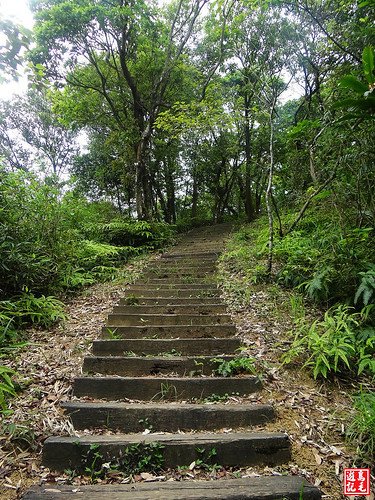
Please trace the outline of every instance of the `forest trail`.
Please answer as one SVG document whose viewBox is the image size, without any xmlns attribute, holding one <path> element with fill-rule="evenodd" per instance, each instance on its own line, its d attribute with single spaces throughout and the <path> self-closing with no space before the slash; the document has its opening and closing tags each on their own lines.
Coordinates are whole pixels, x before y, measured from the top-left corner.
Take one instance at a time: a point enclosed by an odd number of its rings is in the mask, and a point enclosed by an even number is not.
<svg viewBox="0 0 375 500">
<path fill-rule="evenodd" d="M 83 366 L 84 376 L 74 379 L 74 398 L 63 405 L 79 436 L 50 437 L 44 443 L 43 464 L 53 470 L 62 471 L 69 469 L 79 471 L 88 467 L 95 473 L 94 461 L 106 468 L 110 462 L 124 465 L 124 449 L 141 451 L 140 459 L 157 462 L 162 454 L 161 468 L 194 467 L 194 463 L 204 463 L 208 468 L 216 464 L 230 468 L 249 466 L 272 466 L 287 462 L 291 459 L 291 447 L 287 434 L 262 431 L 261 426 L 277 418 L 272 404 L 234 404 L 212 403 L 229 394 L 247 395 L 261 390 L 262 384 L 256 374 L 221 377 L 213 373 L 218 357 L 226 363 L 237 358 L 241 341 L 223 302 L 215 278 L 216 261 L 231 226 L 224 224 L 189 231 L 177 245 L 152 263 L 138 282 L 128 287 L 125 295 L 109 316 L 101 338 L 93 343 L 92 355 L 85 358 Z M 24 495 L 24 499 L 96 498 L 171 499 L 238 498 L 245 499 L 299 499 L 302 491 L 304 500 L 322 498 L 319 490 L 298 476 L 262 476 L 213 481 L 195 481 L 139 482 L 130 484 L 60 485 L 33 487 Z"/>
</svg>

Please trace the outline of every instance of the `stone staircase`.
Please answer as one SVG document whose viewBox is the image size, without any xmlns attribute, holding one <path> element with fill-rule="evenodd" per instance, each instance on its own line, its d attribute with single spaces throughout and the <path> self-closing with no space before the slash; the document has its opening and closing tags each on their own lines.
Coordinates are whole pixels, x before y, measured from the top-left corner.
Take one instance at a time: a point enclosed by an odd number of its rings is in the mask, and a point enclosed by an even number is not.
<svg viewBox="0 0 375 500">
<path fill-rule="evenodd" d="M 215 283 L 215 262 L 223 247 L 225 236 L 230 228 L 227 224 L 191 231 L 169 252 L 154 261 L 141 280 L 127 288 L 124 297 L 109 316 L 101 338 L 93 343 L 92 355 L 85 358 L 83 368 L 84 376 L 74 379 L 74 397 L 79 398 L 63 404 L 77 432 L 92 429 L 91 434 L 81 432 L 79 437 L 65 436 L 48 438 L 44 443 L 43 464 L 56 471 L 73 470 L 82 472 L 84 459 L 92 449 L 98 449 L 103 460 L 110 461 L 122 455 L 124 449 L 137 443 L 158 444 L 163 456 L 163 468 L 173 468 L 189 465 L 200 457 L 201 450 L 216 450 L 215 462 L 226 467 L 273 466 L 289 461 L 291 454 L 289 439 L 286 434 L 252 431 L 252 427 L 262 425 L 276 418 L 273 406 L 263 404 L 237 404 L 207 403 L 204 398 L 221 397 L 229 394 L 246 395 L 259 391 L 262 385 L 257 376 L 218 377 L 213 375 L 213 358 L 232 360 L 241 344 Z M 140 482 L 129 484 L 96 484 L 88 486 L 50 485 L 32 488 L 24 495 L 24 499 L 57 499 L 74 497 L 95 500 L 105 496 L 109 499 L 231 499 L 308 500 L 321 498 L 320 491 L 297 476 L 262 476 L 253 478 L 209 481 Z M 153 430 L 146 436 L 143 432 L 146 425 Z M 98 434 L 99 429 L 107 431 Z"/>
</svg>

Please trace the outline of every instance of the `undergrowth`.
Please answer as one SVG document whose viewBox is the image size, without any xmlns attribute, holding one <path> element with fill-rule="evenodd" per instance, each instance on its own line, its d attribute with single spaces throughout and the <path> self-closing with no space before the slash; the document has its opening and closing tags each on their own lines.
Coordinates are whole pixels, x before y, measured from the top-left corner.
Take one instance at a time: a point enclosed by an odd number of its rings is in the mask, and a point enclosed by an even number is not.
<svg viewBox="0 0 375 500">
<path fill-rule="evenodd" d="M 350 443 L 355 446 L 359 459 L 364 461 L 367 465 L 372 465 L 373 459 L 375 455 L 375 392 L 360 391 L 360 393 L 353 400 L 355 412 L 347 431 L 347 437 Z"/>
<path fill-rule="evenodd" d="M 338 378 L 355 384 L 362 380 L 371 388 L 375 379 L 375 249 L 373 228 L 356 228 L 347 223 L 338 223 L 330 213 L 312 210 L 300 223 L 296 230 L 283 237 L 278 235 L 275 239 L 273 276 L 266 274 L 268 234 L 267 220 L 263 218 L 243 227 L 233 234 L 226 251 L 221 258 L 221 273 L 222 285 L 235 308 L 245 309 L 251 306 L 254 292 L 261 286 L 270 303 L 274 287 L 291 289 L 289 308 L 278 300 L 272 314 L 277 316 L 282 308 L 293 325 L 288 343 L 289 347 L 280 360 L 285 364 L 301 366 L 309 370 L 314 378 L 327 379 Z M 370 463 L 375 450 L 375 393 L 362 391 L 354 400 L 355 415 L 348 429 L 348 439 L 357 446 L 357 454 L 364 463 Z M 288 214 L 282 217 L 284 230 L 295 219 L 296 214 Z"/>
</svg>

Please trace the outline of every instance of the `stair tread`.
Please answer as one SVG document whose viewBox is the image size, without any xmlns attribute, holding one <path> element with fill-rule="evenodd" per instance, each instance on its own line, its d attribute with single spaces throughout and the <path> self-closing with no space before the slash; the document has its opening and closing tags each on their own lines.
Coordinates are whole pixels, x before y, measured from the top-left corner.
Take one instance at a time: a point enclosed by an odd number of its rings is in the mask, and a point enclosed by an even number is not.
<svg viewBox="0 0 375 500">
<path fill-rule="evenodd" d="M 189 481 L 147 482 L 127 484 L 117 484 L 78 486 L 64 486 L 55 484 L 34 487 L 24 495 L 23 500 L 59 500 L 63 498 L 77 497 L 90 500 L 101 500 L 105 497 L 115 500 L 129 499 L 136 500 L 186 500 L 190 499 L 199 500 L 280 500 L 285 497 L 291 500 L 298 500 L 302 489 L 304 500 L 321 500 L 321 494 L 316 487 L 306 482 L 301 476 L 262 476 L 251 478 L 208 481 Z"/>
</svg>

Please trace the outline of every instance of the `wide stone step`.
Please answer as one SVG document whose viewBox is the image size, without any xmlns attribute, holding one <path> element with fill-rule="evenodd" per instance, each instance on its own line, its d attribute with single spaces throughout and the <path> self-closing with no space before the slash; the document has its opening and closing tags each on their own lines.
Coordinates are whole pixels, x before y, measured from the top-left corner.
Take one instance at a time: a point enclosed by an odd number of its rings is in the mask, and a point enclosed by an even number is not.
<svg viewBox="0 0 375 500">
<path fill-rule="evenodd" d="M 221 325 L 176 325 L 154 326 L 107 326 L 102 328 L 102 338 L 124 338 L 133 339 L 138 338 L 142 339 L 153 338 L 212 338 L 224 338 L 232 336 L 236 333 L 235 326 L 231 324 L 225 324 Z"/>
<path fill-rule="evenodd" d="M 175 356 L 142 357 L 126 356 L 88 356 L 84 358 L 83 369 L 83 373 L 110 375 L 133 376 L 165 375 L 172 374 L 194 376 L 202 375 L 211 376 L 218 365 L 212 356 L 198 356 L 194 358 L 189 357 Z M 220 356 L 219 360 L 228 361 L 236 358 L 234 356 Z"/>
<path fill-rule="evenodd" d="M 126 292 L 131 291 L 135 288 L 139 288 L 143 290 L 154 290 L 187 289 L 191 289 L 198 290 L 196 289 L 207 290 L 213 290 L 217 292 L 218 288 L 215 284 L 209 283 L 181 283 L 172 282 L 168 283 L 151 283 L 143 284 L 137 283 L 129 285 L 129 288 L 125 289 Z"/>
<path fill-rule="evenodd" d="M 174 287 L 172 288 L 158 285 L 157 290 L 155 290 L 145 285 L 149 284 L 139 283 L 131 289 L 124 290 L 125 298 L 130 297 L 134 300 L 141 297 L 148 297 L 154 295 L 155 299 L 164 297 L 171 298 L 173 297 L 178 298 L 195 298 L 198 302 L 202 299 L 215 297 L 219 297 L 222 293 L 219 289 L 211 287 L 208 289 L 195 289 L 191 287 L 187 288 Z"/>
<path fill-rule="evenodd" d="M 156 269 L 167 270 L 171 268 L 177 268 L 182 269 L 186 267 L 189 268 L 199 268 L 201 267 L 216 268 L 217 258 L 209 259 L 200 258 L 196 259 L 175 259 L 176 262 L 170 262 L 164 258 L 164 260 L 160 259 L 156 261 L 151 262 L 149 269 Z"/>
<path fill-rule="evenodd" d="M 176 278 L 172 277 L 162 278 L 152 278 L 154 277 L 147 278 L 143 278 L 138 281 L 137 280 L 137 284 L 152 284 L 163 285 L 176 284 L 177 286 L 181 284 L 211 284 L 211 285 L 215 284 L 215 286 L 211 286 L 216 289 L 216 278 L 212 275 L 207 275 L 205 274 L 200 277 L 196 276 L 188 276 Z"/>
<path fill-rule="evenodd" d="M 213 404 L 168 404 L 112 403 L 89 403 L 77 401 L 64 403 L 62 406 L 71 419 L 75 429 L 79 430 L 99 428 L 126 433 L 137 432 L 143 432 L 146 428 L 155 432 L 198 431 L 212 431 L 225 428 L 244 428 L 264 424 L 275 419 L 275 413 L 272 405 L 250 404 L 233 405 Z"/>
<path fill-rule="evenodd" d="M 175 251 L 161 255 L 161 259 L 166 259 L 171 260 L 178 259 L 176 260 L 183 259 L 197 259 L 195 260 L 203 259 L 208 257 L 213 259 L 217 259 L 220 255 L 220 251 L 216 251 L 212 250 L 208 251 L 193 251 L 195 252 L 189 251 L 184 252 L 177 249 Z"/>
<path fill-rule="evenodd" d="M 147 268 L 143 275 L 150 277 L 157 277 L 162 278 L 172 276 L 170 277 L 189 276 L 203 276 L 214 273 L 216 270 L 216 266 L 204 266 L 203 264 L 200 266 L 196 266 L 190 267 L 171 265 L 163 269 L 159 268 Z"/>
<path fill-rule="evenodd" d="M 137 355 L 156 355 L 162 353 L 178 353 L 183 356 L 206 355 L 211 355 L 215 356 L 219 355 L 232 353 L 241 346 L 241 341 L 237 338 L 215 339 L 144 339 L 98 340 L 94 341 L 92 350 L 93 354 L 97 356 L 124 355 L 125 352 L 131 352 Z"/>
<path fill-rule="evenodd" d="M 193 314 L 197 315 L 220 314 L 225 313 L 227 309 L 224 304 L 213 304 L 209 305 L 205 304 L 196 304 L 194 305 L 123 305 L 113 307 L 113 314 L 142 314 L 140 315 L 149 314 L 167 314 L 180 315 Z"/>
<path fill-rule="evenodd" d="M 214 448 L 216 451 L 215 462 L 224 466 L 244 466 L 263 465 L 274 466 L 289 461 L 290 457 L 290 443 L 287 435 L 282 433 L 229 433 L 225 434 L 215 433 L 197 433 L 184 435 L 176 434 L 169 435 L 151 434 L 145 436 L 137 434 L 83 436 L 79 437 L 50 437 L 44 442 L 42 462 L 44 466 L 57 471 L 68 469 L 84 472 L 84 459 L 92 445 L 99 443 L 99 447 L 96 451 L 101 455 L 104 462 L 110 462 L 115 457 L 120 457 L 125 448 L 130 445 L 142 442 L 147 443 L 158 443 L 162 446 L 163 466 L 170 467 L 187 466 L 201 457 L 197 449 L 204 449 L 207 453 Z"/>
<path fill-rule="evenodd" d="M 154 297 L 152 294 L 152 290 L 147 291 L 145 290 L 142 296 L 132 296 L 121 298 L 119 302 L 120 305 L 134 305 L 135 302 L 138 305 L 187 305 L 216 304 L 220 300 L 217 296 L 209 297 L 201 297 L 197 298 L 191 297 L 160 297 L 158 293 L 154 291 Z"/>
<path fill-rule="evenodd" d="M 66 498 L 78 498 L 86 500 L 101 500 L 105 499 L 114 500 L 216 500 L 301 500 L 301 491 L 303 500 L 321 500 L 321 494 L 318 488 L 306 482 L 303 478 L 296 476 L 262 476 L 249 478 L 211 481 L 182 481 L 123 484 L 78 486 L 74 485 L 60 485 L 55 483 L 41 487 L 35 486 L 24 495 L 23 500 L 62 500 Z"/>
<path fill-rule="evenodd" d="M 218 396 L 233 395 L 247 395 L 261 390 L 262 385 L 258 377 L 254 376 L 228 377 L 158 377 L 146 378 L 105 376 L 107 377 L 79 377 L 74 380 L 73 394 L 77 397 L 89 397 L 111 401 L 127 399 L 142 401 L 163 401 L 185 401 L 194 399 L 201 400 L 213 395 Z"/>
<path fill-rule="evenodd" d="M 184 314 L 165 314 L 161 315 L 155 314 L 145 314 L 141 313 L 135 314 L 114 313 L 108 315 L 107 327 L 125 326 L 150 325 L 156 326 L 165 325 L 215 325 L 230 324 L 232 321 L 230 316 L 225 314 L 208 315 Z"/>
</svg>

